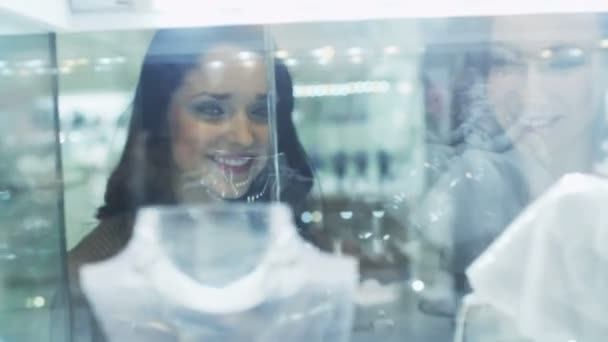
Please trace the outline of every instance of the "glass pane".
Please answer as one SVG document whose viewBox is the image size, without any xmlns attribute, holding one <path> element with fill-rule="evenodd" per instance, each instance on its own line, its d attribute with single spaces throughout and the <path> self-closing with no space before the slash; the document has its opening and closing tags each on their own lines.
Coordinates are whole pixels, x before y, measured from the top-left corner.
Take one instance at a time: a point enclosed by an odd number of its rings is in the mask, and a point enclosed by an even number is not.
<svg viewBox="0 0 608 342">
<path fill-rule="evenodd" d="M 127 136 L 126 132 L 132 108 L 133 94 L 139 75 L 139 69 L 144 55 L 153 33 L 149 31 L 132 31 L 128 32 L 78 33 L 61 34 L 57 36 L 59 76 L 60 80 L 59 107 L 61 126 L 61 145 L 66 183 L 64 190 L 67 242 L 68 249 L 72 248 L 98 224 L 94 214 L 102 204 L 108 177 L 120 158 Z"/>
<path fill-rule="evenodd" d="M 450 318 L 425 313 L 419 309 L 419 292 L 429 285 L 423 281 L 428 268 L 411 263 L 410 251 L 420 248 L 420 233 L 409 224 L 411 212 L 424 194 L 426 153 L 423 90 L 418 80 L 425 49 L 425 42 L 419 23 L 413 20 L 379 20 L 375 21 L 278 25 L 270 28 L 294 73 L 296 102 L 294 118 L 303 143 L 313 165 L 320 185 L 320 190 L 315 198 L 323 207 L 321 224 L 331 239 L 334 251 L 356 256 L 360 263 L 361 281 L 353 330 L 353 341 L 382 340 L 446 341 L 451 339 L 452 323 Z"/>
<path fill-rule="evenodd" d="M 62 195 L 55 102 L 56 98 L 56 82 L 54 70 L 53 36 L 47 34 L 31 35 L 0 36 L 0 48 L 2 59 L 0 63 L 0 153 L 1 157 L 0 168 L 0 299 L 0 339 L 8 341 L 49 341 L 51 334 L 50 316 L 53 308 L 53 326 L 58 338 L 64 339 L 68 322 L 66 304 L 63 300 L 65 249 L 64 245 Z"/>
<path fill-rule="evenodd" d="M 150 206 L 244 202 L 268 202 L 283 199 L 294 206 L 305 205 L 306 193 L 310 187 L 310 170 L 304 162 L 303 153 L 292 145 L 294 128 L 289 117 L 293 103 L 290 77 L 283 64 L 275 63 L 272 44 L 263 27 L 250 27 L 164 29 L 153 31 L 63 33 L 59 38 L 59 66 L 61 82 L 60 106 L 62 150 L 65 155 L 65 176 L 75 180 L 65 186 L 69 274 L 72 282 L 75 313 L 74 336 L 85 340 L 99 333 L 90 315 L 91 311 L 80 292 L 78 273 L 83 264 L 106 260 L 122 251 L 131 239 L 134 218 L 139 209 Z"/>
<path fill-rule="evenodd" d="M 556 247 L 550 240 L 551 232 L 558 232 L 567 221 L 557 222 L 552 229 L 526 232 L 537 237 L 516 242 L 508 249 L 521 250 L 526 262 L 511 266 L 515 272 L 509 275 L 502 269 L 500 282 L 507 293 L 514 293 L 513 302 L 527 295 L 527 303 L 542 303 L 542 310 L 531 314 L 526 303 L 515 312 L 497 305 L 501 296 L 478 298 L 469 269 L 480 255 L 495 256 L 489 246 L 500 248 L 508 242 L 507 233 L 529 218 L 550 213 L 551 208 L 541 211 L 530 205 L 548 194 L 564 175 L 576 172 L 605 174 L 606 108 L 605 39 L 606 35 L 605 16 L 598 14 L 562 14 L 450 19 L 435 28 L 440 37 L 429 47 L 428 62 L 424 77 L 427 94 L 427 116 L 433 129 L 432 144 L 428 145 L 433 177 L 429 179 L 429 192 L 422 202 L 423 211 L 416 218 L 416 224 L 425 228 L 430 241 L 441 249 L 443 260 L 432 269 L 436 279 L 451 279 L 442 287 L 452 289 L 457 300 L 467 295 L 461 317 L 464 339 L 476 341 L 488 338 L 523 339 L 522 335 L 531 340 L 556 339 L 585 340 L 595 329 L 589 304 L 575 293 L 571 277 L 567 282 L 549 271 L 562 264 L 568 274 L 579 274 L 580 269 L 568 267 L 574 255 L 556 258 L 533 272 L 530 267 L 540 262 L 542 254 Z M 546 327 L 556 316 L 584 322 L 580 327 Z M 552 283 L 561 283 L 555 290 L 545 284 L 542 291 L 548 295 L 529 292 L 550 274 Z M 566 311 L 550 299 L 557 292 L 570 303 L 575 313 Z M 603 276 L 584 271 L 583 281 L 591 292 L 595 280 Z M 522 246 L 538 239 L 543 242 L 527 252 Z M 529 317 L 534 323 L 533 329 L 521 323 L 521 317 Z M 440 307 L 436 301 L 426 300 L 427 306 L 435 310 Z M 580 225 L 580 233 L 583 237 L 589 226 Z M 575 237 L 572 244 L 582 243 Z"/>
<path fill-rule="evenodd" d="M 296 109 L 294 118 L 321 185 L 318 201 L 324 203 L 323 224 L 337 251 L 357 256 L 361 264 L 361 281 L 354 340 L 378 339 L 451 340 L 462 301 L 472 290 L 465 271 L 524 210 L 565 174 L 573 172 L 604 172 L 605 108 L 605 31 L 600 14 L 576 15 L 558 15 L 399 20 L 279 25 L 271 27 L 295 78 Z M 476 341 L 489 328 L 490 336 L 517 337 L 520 333 L 510 317 L 505 318 L 486 302 L 471 300 L 474 318 L 488 312 L 489 318 L 471 322 L 474 332 L 468 338 Z"/>
<path fill-rule="evenodd" d="M 482 341 L 492 339 L 532 340 L 548 320 L 526 328 L 513 313 L 498 306 L 498 297 L 479 297 L 466 271 L 497 239 L 565 174 L 576 172 L 606 174 L 606 56 L 608 31 L 601 14 L 563 14 L 465 18 L 393 19 L 271 25 L 68 33 L 58 37 L 59 112 L 61 131 L 55 130 L 48 46 L 48 36 L 6 37 L 6 49 L 12 51 L 0 68 L 6 102 L 3 148 L 7 160 L 17 160 L 3 166 L 1 197 L 10 229 L 2 229 L 4 290 L 10 297 L 7 331 L 26 340 L 48 323 L 44 309 L 53 298 L 61 304 L 59 283 L 64 242 L 72 289 L 74 338 L 86 340 L 103 335 L 79 286 L 78 272 L 83 265 L 110 259 L 128 248 L 137 211 L 145 207 L 217 204 L 284 202 L 291 205 L 299 236 L 325 252 L 353 257 L 359 264 L 360 279 L 354 302 L 353 341 Z M 243 252 L 218 225 L 206 231 L 215 236 L 201 243 L 201 249 L 212 245 L 213 259 Z M 189 240 L 187 231 L 171 249 L 186 263 L 196 240 Z M 528 265 L 517 265 L 522 271 L 500 280 L 501 285 L 532 281 L 538 272 L 524 272 Z M 574 321 L 586 322 L 562 340 L 584 340 L 594 320 L 577 317 Z M 65 192 L 66 240 L 62 237 L 60 184 Z M 164 335 L 167 322 L 147 322 L 144 327 Z M 63 173 L 57 178 L 57 140 L 61 143 Z M 250 270 L 256 257 L 239 264 L 238 257 L 228 263 Z M 566 286 L 546 290 L 546 294 L 571 294 Z M 572 298 L 574 306 L 590 303 Z M 600 275 L 589 280 L 602 285 Z M 535 294 L 528 303 L 542 298 Z"/>
</svg>

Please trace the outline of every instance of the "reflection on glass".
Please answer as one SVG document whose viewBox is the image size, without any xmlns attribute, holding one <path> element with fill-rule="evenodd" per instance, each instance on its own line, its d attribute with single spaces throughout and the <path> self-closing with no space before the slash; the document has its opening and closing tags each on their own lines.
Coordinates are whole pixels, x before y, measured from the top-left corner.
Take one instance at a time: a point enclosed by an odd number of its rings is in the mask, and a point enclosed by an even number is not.
<svg viewBox="0 0 608 342">
<path fill-rule="evenodd" d="M 424 232 L 428 245 L 438 249 L 432 253 L 422 253 L 417 265 L 429 290 L 444 292 L 445 296 L 424 298 L 424 306 L 431 312 L 444 312 L 447 307 L 442 301 L 454 289 L 457 300 L 471 290 L 464 271 L 504 230 L 529 204 L 541 195 L 564 174 L 575 172 L 594 172 L 605 157 L 601 147 L 606 134 L 604 99 L 605 93 L 601 45 L 602 29 L 600 15 L 580 15 L 510 16 L 504 17 L 454 20 L 454 25 L 476 27 L 474 37 L 454 55 L 457 66 L 444 64 L 444 71 L 453 77 L 451 127 L 441 140 L 430 149 L 431 186 L 417 213 L 415 223 Z M 481 305 L 479 312 L 487 312 L 490 318 L 471 321 L 479 335 L 468 336 L 466 340 L 480 341 L 491 336 L 520 336 L 508 319 Z M 427 87 L 434 97 L 439 94 L 438 82 Z M 433 107 L 434 115 L 441 115 L 439 105 Z M 438 47 L 434 53 L 448 53 Z M 439 68 L 442 64 L 434 60 L 434 67 Z M 447 157 L 450 163 L 441 163 Z M 437 260 L 430 264 L 433 255 Z"/>
<path fill-rule="evenodd" d="M 79 269 L 84 264 L 108 259 L 120 253 L 131 238 L 134 215 L 142 208 L 150 206 L 201 203 L 264 202 L 279 200 L 291 205 L 297 218 L 307 206 L 307 196 L 314 181 L 312 171 L 301 148 L 292 122 L 293 92 L 290 74 L 282 62 L 268 57 L 266 32 L 260 27 L 219 27 L 214 28 L 166 29 L 155 32 L 144 55 L 132 105 L 123 152 L 107 182 L 104 199 L 96 214 L 99 224 L 70 251 L 68 260 L 74 300 L 83 317 L 91 317 L 91 311 L 83 300 L 79 285 Z M 300 234 L 322 248 L 323 242 L 311 223 L 300 225 Z M 75 324 L 75 334 L 98 336 L 96 326 Z M 271 82 L 269 75 L 275 75 Z"/>
<path fill-rule="evenodd" d="M 389 340 L 393 338 L 426 340 L 449 338 L 448 320 L 434 322 L 422 318 L 417 307 L 415 291 L 411 287 L 407 252 L 409 206 L 422 194 L 424 187 L 424 133 L 421 88 L 417 86 L 421 50 L 417 25 L 412 21 L 386 21 L 289 25 L 279 25 L 271 28 L 281 46 L 297 64 L 292 70 L 294 75 L 298 131 L 319 179 L 319 191 L 312 194 L 323 206 L 323 226 L 331 235 L 335 252 L 356 255 L 360 261 L 363 280 L 357 300 L 359 310 L 356 319 L 354 340 Z M 420 331 L 402 323 L 405 318 L 422 322 Z M 305 32 L 316 39 L 297 39 Z"/>
<path fill-rule="evenodd" d="M 55 328 L 59 338 L 66 338 L 67 316 L 67 303 L 55 298 L 63 289 L 63 224 L 61 208 L 61 176 L 57 173 L 59 160 L 57 149 L 54 103 L 54 78 L 51 51 L 52 41 L 49 35 L 22 35 L 18 36 L 0 36 L 0 49 L 3 58 L 0 68 L 0 204 L 0 299 L 0 340 L 13 341 L 50 341 L 51 326 L 49 322 L 51 302 L 55 304 Z"/>
<path fill-rule="evenodd" d="M 607 148 L 605 53 L 608 47 L 602 15 L 558 15 L 399 20 L 271 25 L 263 29 L 230 28 L 71 33 L 58 35 L 58 68 L 49 65 L 45 42 L 35 37 L 4 38 L 0 48 L 12 51 L 0 60 L 1 128 L 0 213 L 9 228 L 0 231 L 0 257 L 3 292 L 10 294 L 10 306 L 18 311 L 7 322 L 29 322 L 7 336 L 30 336 L 43 321 L 29 318 L 51 305 L 54 296 L 44 282 L 57 276 L 59 224 L 57 213 L 57 187 L 62 186 L 66 196 L 67 245 L 72 249 L 72 276 L 80 263 L 106 258 L 119 251 L 129 238 L 135 210 L 146 205 L 210 202 L 263 202 L 278 199 L 291 204 L 302 235 L 324 249 L 358 257 L 362 275 L 353 340 L 395 340 L 442 341 L 452 339 L 454 322 L 464 296 L 472 291 L 464 271 L 530 203 L 567 172 L 608 172 Z M 56 74 L 60 78 L 60 132 L 54 132 L 47 79 Z M 482 302 L 480 312 L 488 318 L 471 323 L 476 327 L 502 327 L 510 332 L 516 328 Z M 56 176 L 55 135 L 63 151 L 63 183 Z M 108 238 L 108 249 L 95 242 Z"/>
</svg>

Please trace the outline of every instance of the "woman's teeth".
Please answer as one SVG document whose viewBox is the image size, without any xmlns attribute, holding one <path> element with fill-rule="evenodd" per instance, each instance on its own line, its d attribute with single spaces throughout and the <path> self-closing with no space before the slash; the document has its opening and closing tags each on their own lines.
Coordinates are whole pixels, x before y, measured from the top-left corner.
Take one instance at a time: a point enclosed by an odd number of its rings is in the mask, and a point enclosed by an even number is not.
<svg viewBox="0 0 608 342">
<path fill-rule="evenodd" d="M 525 126 L 532 128 L 539 128 L 547 126 L 552 124 L 558 121 L 562 117 L 554 115 L 547 115 L 545 116 L 534 116 L 524 117 L 520 119 L 520 123 Z"/>
<path fill-rule="evenodd" d="M 214 156 L 213 160 L 218 163 L 233 167 L 240 167 L 246 165 L 251 159 L 252 158 L 246 157 L 222 157 Z"/>
</svg>

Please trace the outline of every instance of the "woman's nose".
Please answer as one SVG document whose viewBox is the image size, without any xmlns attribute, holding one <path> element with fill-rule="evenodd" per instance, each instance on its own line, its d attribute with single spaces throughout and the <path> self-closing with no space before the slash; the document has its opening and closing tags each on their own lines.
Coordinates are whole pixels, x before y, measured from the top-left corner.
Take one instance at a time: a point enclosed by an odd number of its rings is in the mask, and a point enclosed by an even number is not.
<svg viewBox="0 0 608 342">
<path fill-rule="evenodd" d="M 529 87 L 538 87 L 543 78 L 543 74 L 542 72 L 537 65 L 529 65 L 526 71 L 525 77 L 526 81 L 526 85 Z"/>
<path fill-rule="evenodd" d="M 525 86 L 521 88 L 525 90 L 524 95 L 529 105 L 533 103 L 533 107 L 537 107 L 542 104 L 544 107 L 546 100 L 547 102 L 546 95 L 547 79 L 546 75 L 535 66 L 528 68 L 525 81 Z"/>
<path fill-rule="evenodd" d="M 244 146 L 248 146 L 252 145 L 255 141 L 255 137 L 252 128 L 252 124 L 245 111 L 243 110 L 239 110 L 228 123 L 229 127 L 229 137 L 232 142 Z"/>
</svg>

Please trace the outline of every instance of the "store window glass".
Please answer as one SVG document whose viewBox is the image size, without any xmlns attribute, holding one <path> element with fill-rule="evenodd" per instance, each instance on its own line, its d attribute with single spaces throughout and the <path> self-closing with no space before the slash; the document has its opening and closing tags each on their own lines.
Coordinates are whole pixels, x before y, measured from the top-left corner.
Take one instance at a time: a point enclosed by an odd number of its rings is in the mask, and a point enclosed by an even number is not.
<svg viewBox="0 0 608 342">
<path fill-rule="evenodd" d="M 444 70 L 451 70 L 451 91 L 442 104 L 450 109 L 442 112 L 438 105 L 433 113 L 438 138 L 430 149 L 437 162 L 431 165 L 441 171 L 432 181 L 420 221 L 447 256 L 445 266 L 457 298 L 475 289 L 467 269 L 493 242 L 496 247 L 484 253 L 490 255 L 509 239 L 495 240 L 518 225 L 516 219 L 542 215 L 539 209 L 530 209 L 530 205 L 544 196 L 564 176 L 571 173 L 604 174 L 606 128 L 605 115 L 605 19 L 599 14 L 561 15 L 529 15 L 455 20 L 447 26 L 454 32 L 468 32 L 453 65 L 443 64 Z M 561 328 L 551 328 L 543 332 L 531 330 L 523 326 L 517 315 L 527 315 L 527 309 L 512 311 L 504 318 L 505 309 L 479 304 L 473 294 L 465 308 L 472 308 L 471 320 L 462 324 L 465 340 L 480 340 L 494 336 L 517 338 L 520 334 L 532 340 L 541 340 L 546 337 L 584 339 L 589 328 L 567 328 L 570 332 L 566 335 Z M 503 279 L 513 292 L 522 283 L 521 296 L 531 295 L 524 289 L 537 287 L 542 277 L 533 276 L 525 264 L 509 266 L 519 270 Z M 563 221 L 553 227 L 553 232 L 540 233 L 539 238 L 544 242 L 526 254 L 534 264 L 540 250 L 555 248 L 548 237 L 570 223 Z M 581 312 L 588 312 L 590 306 L 568 289 L 561 294 L 571 293 L 571 305 Z M 429 100 L 438 98 L 441 91 L 429 74 L 427 79 L 430 92 Z M 548 313 L 552 305 L 545 301 L 544 315 L 569 315 L 558 309 L 552 314 Z M 438 45 L 435 54 L 450 53 Z M 483 301 L 494 302 L 499 299 L 486 297 Z M 442 165 L 447 151 L 449 163 Z M 570 261 L 553 259 L 555 263 Z M 582 277 L 595 278 L 590 273 Z M 443 113 L 449 113 L 449 121 Z"/>
<path fill-rule="evenodd" d="M 107 178 L 119 159 L 127 136 L 126 131 L 130 118 L 133 95 L 146 46 L 150 41 L 152 32 L 144 31 L 123 32 L 83 33 L 61 34 L 57 36 L 58 54 L 58 69 L 60 80 L 60 93 L 59 106 L 61 125 L 60 136 L 65 176 L 73 180 L 64 186 L 67 235 L 67 245 L 70 249 L 96 226 L 95 212 L 102 202 Z"/>
<path fill-rule="evenodd" d="M 423 340 L 440 340 L 449 337 L 449 319 L 423 316 L 417 307 L 417 297 L 411 281 L 421 276 L 411 266 L 406 246 L 412 238 L 408 225 L 410 210 L 425 191 L 425 132 L 423 90 L 419 81 L 419 73 L 425 50 L 424 38 L 418 22 L 410 20 L 379 20 L 357 22 L 285 25 L 272 26 L 270 30 L 277 38 L 281 51 L 292 69 L 296 83 L 296 123 L 320 184 L 318 201 L 323 204 L 322 225 L 331 239 L 334 252 L 354 255 L 359 260 L 361 281 L 354 327 L 353 340 L 408 338 Z M 311 216 L 302 216 L 300 220 L 310 220 Z M 424 284 L 413 282 L 416 289 Z"/>
<path fill-rule="evenodd" d="M 51 333 L 50 308 L 54 302 L 56 309 L 54 323 L 60 333 L 67 331 L 68 321 L 67 305 L 65 301 L 55 301 L 55 295 L 64 291 L 65 269 L 63 268 L 65 256 L 61 163 L 57 130 L 58 125 L 56 108 L 57 82 L 54 72 L 54 36 L 47 34 L 15 35 L 0 35 L 0 153 L 1 157 L 0 168 L 0 341 L 49 341 Z"/>
<path fill-rule="evenodd" d="M 483 269 L 496 254 L 517 219 L 538 215 L 532 206 L 565 175 L 576 172 L 598 175 L 606 174 L 606 57 L 608 33 L 603 14 L 516 15 L 512 16 L 379 20 L 63 33 L 55 37 L 18 37 L 20 44 L 7 43 L 13 56 L 0 66 L 8 102 L 1 110 L 22 115 L 6 115 L 4 151 L 17 162 L 6 164 L 0 196 L 9 208 L 3 236 L 5 293 L 13 304 L 5 310 L 8 321 L 37 324 L 36 329 L 10 330 L 4 339 L 26 341 L 40 327 L 52 327 L 79 342 L 129 336 L 129 340 L 177 340 L 205 336 L 282 336 L 284 332 L 262 322 L 294 324 L 293 336 L 325 336 L 327 340 L 433 341 L 542 340 L 585 340 L 588 332 L 602 331 L 601 322 L 588 318 L 587 303 L 566 290 L 546 293 L 572 294 L 572 320 L 586 324 L 552 330 L 553 321 L 538 319 L 535 328 L 522 323 L 515 308 L 501 306 L 507 292 L 478 292 L 470 268 Z M 161 277 L 147 279 L 159 236 L 176 269 L 201 283 L 222 289 L 234 276 L 252 285 L 276 236 L 268 217 L 279 218 L 308 248 L 277 247 L 285 257 L 274 259 L 270 282 L 307 281 L 328 287 L 320 306 L 311 301 L 314 286 L 306 287 L 284 315 L 282 300 L 219 321 L 214 314 L 266 298 L 255 295 L 241 297 L 235 284 L 224 303 L 187 298 L 191 289 Z M 510 273 L 493 273 L 507 289 L 538 288 L 525 264 Z M 111 294 L 113 287 L 131 295 L 122 308 L 100 299 Z M 292 208 L 288 224 L 283 211 L 266 205 L 280 201 Z M 173 300 L 206 312 L 177 311 Z M 33 171 L 48 163 L 42 182 Z M 307 255 L 307 262 L 295 262 L 294 256 Z M 321 328 L 322 321 L 332 322 L 332 329 Z M 66 301 L 71 303 L 71 319 L 67 318 Z M 67 280 L 71 293 L 62 291 Z M 525 254 L 533 262 L 536 253 Z"/>
</svg>

